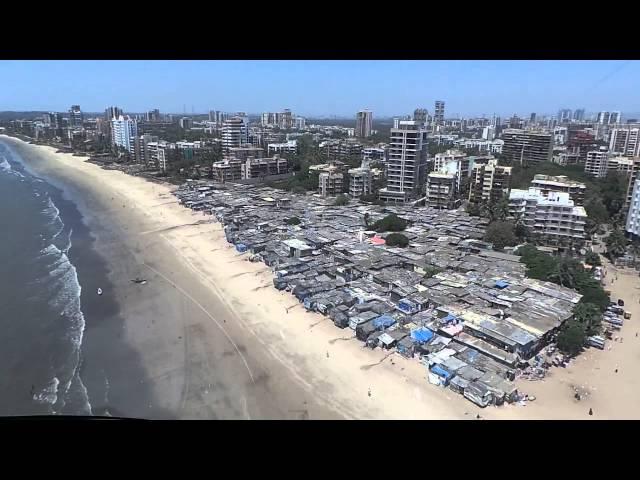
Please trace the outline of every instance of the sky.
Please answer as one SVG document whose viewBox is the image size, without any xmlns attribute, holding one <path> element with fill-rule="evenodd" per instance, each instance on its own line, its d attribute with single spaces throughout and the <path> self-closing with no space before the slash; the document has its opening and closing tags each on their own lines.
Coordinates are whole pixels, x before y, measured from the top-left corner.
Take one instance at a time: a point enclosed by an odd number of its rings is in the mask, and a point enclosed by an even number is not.
<svg viewBox="0 0 640 480">
<path fill-rule="evenodd" d="M 211 110 L 254 113 L 291 109 L 294 114 L 305 116 L 353 116 L 360 109 L 372 109 L 374 118 L 408 114 L 418 107 L 425 108 L 432 114 L 435 100 L 445 100 L 445 117 L 492 115 L 556 114 L 560 108 L 584 108 L 589 112 L 604 110 L 632 113 L 640 112 L 640 61 L 512 61 L 508 60 L 470 61 L 267 61 L 145 61 L 129 60 L 125 61 L 0 61 L 0 111 L 68 111 L 70 104 L 79 104 L 84 112 L 101 112 L 108 106 L 119 106 L 126 112 L 142 112 L 156 108 L 165 113 L 205 113 Z"/>
</svg>

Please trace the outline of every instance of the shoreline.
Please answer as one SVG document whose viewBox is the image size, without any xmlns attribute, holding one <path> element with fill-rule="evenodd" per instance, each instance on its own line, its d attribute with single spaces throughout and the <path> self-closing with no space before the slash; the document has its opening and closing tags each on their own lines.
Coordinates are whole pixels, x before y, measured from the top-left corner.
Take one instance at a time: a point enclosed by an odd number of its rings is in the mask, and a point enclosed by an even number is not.
<svg viewBox="0 0 640 480">
<path fill-rule="evenodd" d="M 236 385 L 241 375 L 248 376 L 249 386 L 260 382 L 267 396 L 263 397 L 250 388 L 241 388 L 231 396 L 241 399 L 240 418 L 280 418 L 382 418 L 405 419 L 472 419 L 478 413 L 487 419 L 606 418 L 640 418 L 640 383 L 632 377 L 633 368 L 638 362 L 640 341 L 631 333 L 640 317 L 639 292 L 633 287 L 640 284 L 636 276 L 620 274 L 622 280 L 613 285 L 613 293 L 624 298 L 633 315 L 623 328 L 621 335 L 630 337 L 624 344 L 611 343 L 613 350 L 601 352 L 589 349 L 564 369 L 552 369 L 548 378 L 540 382 L 518 381 L 520 388 L 538 399 L 526 407 L 515 405 L 480 409 L 452 391 L 427 384 L 424 368 L 416 361 L 363 348 L 320 314 L 306 312 L 293 296 L 273 289 L 271 271 L 264 265 L 247 262 L 225 241 L 220 224 L 199 221 L 209 218 L 182 207 L 171 193 L 172 187 L 109 170 L 104 170 L 80 157 L 50 152 L 51 147 L 30 146 L 43 151 L 59 173 L 85 182 L 85 187 L 105 196 L 113 194 L 118 202 L 102 212 L 110 214 L 128 239 L 120 245 L 130 252 L 132 277 L 134 267 L 150 280 L 148 287 L 163 281 L 173 295 L 169 304 L 181 303 L 200 319 L 188 323 L 207 347 L 200 345 L 199 362 L 236 358 L 234 369 L 239 373 L 228 385 Z M 146 342 L 150 339 L 127 321 L 128 339 L 140 353 L 153 382 L 155 368 Z M 294 409 L 303 413 L 275 417 L 271 406 L 267 415 L 261 407 L 266 398 L 281 400 L 290 394 L 295 389 Z M 573 384 L 595 388 L 587 400 L 576 402 L 569 387 Z M 620 390 L 606 388 L 612 381 L 610 373 L 605 373 L 611 363 L 621 364 L 620 373 L 614 379 L 627 385 Z M 164 322 L 155 332 L 166 339 L 176 332 L 171 322 Z M 172 360 L 165 360 L 167 365 L 184 364 L 191 354 L 178 355 L 173 348 Z M 208 402 L 206 396 L 194 402 L 203 410 Z M 204 377 L 212 365 L 205 365 L 198 373 Z M 595 410 L 594 418 L 585 415 L 591 405 Z M 207 342 L 216 335 L 218 339 L 214 347 Z M 191 384 L 202 386 L 203 377 Z M 191 414 L 181 418 L 204 418 Z M 189 410 L 186 399 L 181 411 Z M 283 408 L 274 408 L 281 416 Z M 180 383 L 179 375 L 171 380 Z"/>
</svg>

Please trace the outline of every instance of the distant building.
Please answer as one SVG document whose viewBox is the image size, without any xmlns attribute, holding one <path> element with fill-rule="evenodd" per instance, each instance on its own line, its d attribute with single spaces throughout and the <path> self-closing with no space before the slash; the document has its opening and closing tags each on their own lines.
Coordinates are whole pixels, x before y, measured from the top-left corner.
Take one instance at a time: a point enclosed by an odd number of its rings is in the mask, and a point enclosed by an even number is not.
<svg viewBox="0 0 640 480">
<path fill-rule="evenodd" d="M 515 129 L 508 129 L 503 132 L 502 139 L 504 142 L 502 152 L 506 159 L 514 164 L 534 164 L 551 161 L 553 149 L 553 136 L 549 133 L 538 132 Z"/>
<path fill-rule="evenodd" d="M 104 118 L 109 122 L 114 119 L 118 119 L 122 114 L 123 116 L 123 110 L 118 107 L 114 106 L 106 108 Z"/>
<path fill-rule="evenodd" d="M 586 185 L 584 183 L 571 180 L 565 176 L 552 176 L 540 174 L 536 174 L 531 182 L 531 187 L 538 189 L 543 196 L 547 197 L 553 192 L 564 192 L 568 193 L 570 198 L 574 203 L 574 204 L 579 206 L 584 204 L 584 198 L 586 189 Z"/>
<path fill-rule="evenodd" d="M 536 234 L 548 244 L 561 246 L 563 242 L 582 244 L 586 238 L 584 228 L 587 217 L 584 207 L 574 205 L 567 192 L 551 192 L 545 196 L 539 189 L 531 188 L 527 190 L 512 189 L 509 198 L 509 212 L 512 217 L 521 219 L 524 224 L 532 232 Z"/>
<path fill-rule="evenodd" d="M 471 182 L 469 190 L 469 200 L 471 203 L 478 204 L 484 201 L 493 202 L 509 195 L 511 178 L 512 167 L 498 165 L 497 159 L 490 159 L 485 163 L 475 163 L 471 175 Z"/>
<path fill-rule="evenodd" d="M 183 129 L 187 130 L 192 128 L 193 126 L 193 119 L 190 117 L 182 117 L 179 122 L 180 127 Z"/>
<path fill-rule="evenodd" d="M 405 202 L 420 193 L 425 180 L 427 161 L 427 131 L 423 126 L 414 121 L 399 121 L 398 128 L 391 129 L 389 151 L 387 163 L 387 186 L 379 191 L 380 199 L 389 202 Z"/>
<path fill-rule="evenodd" d="M 530 124 L 532 125 L 536 123 L 536 113 L 531 113 L 529 121 Z"/>
<path fill-rule="evenodd" d="M 244 163 L 240 160 L 234 159 L 215 162 L 212 165 L 212 172 L 213 180 L 217 182 L 223 183 L 236 180 L 240 180 L 242 177 L 242 165 Z"/>
<path fill-rule="evenodd" d="M 159 141 L 159 137 L 147 134 L 136 137 L 134 145 L 135 149 L 135 158 L 137 163 L 148 165 L 152 165 L 157 166 L 157 156 L 154 158 L 149 147 L 149 143 L 156 143 Z"/>
<path fill-rule="evenodd" d="M 445 111 L 445 102 L 443 101 L 437 100 L 439 101 L 435 101 L 435 106 L 433 118 L 433 123 L 436 125 L 443 125 L 444 123 Z"/>
<path fill-rule="evenodd" d="M 413 120 L 415 121 L 426 125 L 427 123 L 427 118 L 428 114 L 427 110 L 422 108 L 417 108 L 414 112 Z"/>
<path fill-rule="evenodd" d="M 299 130 L 301 130 L 305 129 L 306 125 L 306 121 L 304 117 L 300 117 L 296 116 L 294 122 L 294 127 Z"/>
<path fill-rule="evenodd" d="M 348 170 L 349 180 L 349 195 L 354 198 L 358 198 L 362 196 L 372 193 L 372 170 L 365 166 L 361 166 L 361 167 Z"/>
<path fill-rule="evenodd" d="M 362 156 L 363 160 L 370 161 L 378 161 L 385 162 L 387 155 L 387 150 L 383 148 L 375 147 L 367 147 L 362 150 Z"/>
<path fill-rule="evenodd" d="M 145 120 L 151 122 L 157 122 L 161 121 L 161 119 L 159 109 L 156 109 L 149 111 L 146 113 Z"/>
<path fill-rule="evenodd" d="M 287 159 L 282 158 L 278 155 L 274 155 L 273 157 L 267 158 L 256 158 L 248 157 L 241 165 L 241 179 L 252 179 L 288 173 L 288 167 L 289 165 Z"/>
<path fill-rule="evenodd" d="M 351 139 L 347 140 L 329 140 L 319 144 L 319 152 L 329 160 L 344 160 L 362 155 L 363 145 Z"/>
<path fill-rule="evenodd" d="M 573 120 L 577 122 L 580 122 L 584 120 L 585 110 L 583 109 L 575 109 L 573 113 Z"/>
<path fill-rule="evenodd" d="M 432 172 L 427 175 L 426 194 L 426 205 L 432 208 L 441 209 L 451 209 L 456 207 L 456 175 L 444 173 Z"/>
<path fill-rule="evenodd" d="M 558 122 L 561 123 L 568 123 L 571 119 L 572 112 L 571 109 L 561 109 L 558 113 Z"/>
<path fill-rule="evenodd" d="M 264 151 L 262 148 L 253 146 L 253 145 L 246 144 L 239 147 L 230 147 L 225 155 L 230 158 L 234 158 L 243 161 L 250 157 L 257 158 L 262 158 Z"/>
<path fill-rule="evenodd" d="M 620 123 L 621 119 L 621 111 L 611 112 L 603 111 L 598 113 L 596 120 L 596 123 L 605 125 L 612 124 Z"/>
<path fill-rule="evenodd" d="M 366 110 L 364 111 L 360 111 L 357 113 L 356 120 L 355 136 L 361 138 L 367 138 L 371 136 L 372 128 L 372 123 L 373 119 L 371 111 Z"/>
<path fill-rule="evenodd" d="M 487 126 L 483 128 L 482 138 L 491 141 L 495 139 L 496 135 L 496 131 L 495 127 L 491 126 Z M 536 114 L 531 114 L 534 115 Z"/>
<path fill-rule="evenodd" d="M 610 154 L 606 149 L 606 147 L 602 147 L 602 149 L 588 152 L 587 155 L 587 159 L 585 165 L 585 172 L 591 176 L 597 178 L 602 178 L 606 177 L 608 170 L 608 162 Z"/>
<path fill-rule="evenodd" d="M 135 139 L 138 134 L 136 121 L 127 116 L 120 115 L 118 118 L 111 121 L 112 138 L 112 143 L 127 150 L 130 154 L 135 155 Z"/>
<path fill-rule="evenodd" d="M 451 149 L 444 152 L 436 154 L 433 161 L 433 172 L 444 173 L 454 175 L 456 179 L 455 183 L 455 187 L 456 192 L 465 192 L 467 185 L 467 180 L 470 175 L 470 170 L 471 166 L 470 157 L 460 151 Z"/>
<path fill-rule="evenodd" d="M 72 105 L 69 111 L 69 127 L 74 128 L 78 128 L 82 127 L 83 123 L 83 114 L 81 110 L 79 105 Z"/>
</svg>

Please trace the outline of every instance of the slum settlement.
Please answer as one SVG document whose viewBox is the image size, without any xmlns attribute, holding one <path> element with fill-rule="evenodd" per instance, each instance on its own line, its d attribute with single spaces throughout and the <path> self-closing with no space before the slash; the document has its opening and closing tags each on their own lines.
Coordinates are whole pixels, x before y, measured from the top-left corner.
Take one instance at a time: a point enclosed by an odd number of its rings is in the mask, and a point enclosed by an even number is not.
<svg viewBox="0 0 640 480">
<path fill-rule="evenodd" d="M 190 181 L 174 192 L 186 207 L 212 215 L 223 224 L 227 241 L 250 260 L 263 262 L 274 271 L 274 288 L 291 292 L 307 309 L 330 317 L 338 328 L 353 330 L 355 337 L 371 348 L 394 349 L 401 355 L 419 360 L 425 367 L 425 376 L 429 383 L 449 388 L 482 407 L 523 400 L 514 383 L 516 376 L 535 376 L 541 369 L 541 351 L 552 341 L 560 326 L 572 316 L 572 309 L 582 296 L 573 290 L 525 277 L 525 269 L 518 256 L 493 251 L 490 245 L 482 241 L 486 220 L 468 215 L 460 210 L 443 210 L 405 205 L 389 207 L 362 205 L 334 206 L 332 200 L 313 195 L 295 195 L 264 186 L 228 184 L 222 185 Z M 390 233 L 371 231 L 369 226 L 392 212 L 409 223 L 403 233 L 410 241 L 405 248 L 387 246 L 385 239 Z"/>
</svg>

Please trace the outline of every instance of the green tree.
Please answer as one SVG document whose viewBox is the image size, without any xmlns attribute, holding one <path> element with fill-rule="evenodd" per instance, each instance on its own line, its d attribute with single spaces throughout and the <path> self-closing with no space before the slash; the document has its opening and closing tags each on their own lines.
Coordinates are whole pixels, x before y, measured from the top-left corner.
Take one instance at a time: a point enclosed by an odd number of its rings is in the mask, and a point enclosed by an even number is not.
<svg viewBox="0 0 640 480">
<path fill-rule="evenodd" d="M 335 206 L 344 206 L 348 205 L 349 201 L 349 198 L 345 195 L 338 195 L 335 200 L 334 203 Z"/>
<path fill-rule="evenodd" d="M 600 257 L 596 252 L 590 251 L 585 255 L 585 262 L 590 265 L 594 267 L 602 265 Z"/>
<path fill-rule="evenodd" d="M 586 335 L 585 331 L 579 323 L 569 321 L 565 328 L 561 330 L 557 337 L 557 345 L 560 350 L 572 356 L 578 353 L 582 350 L 585 343 Z"/>
<path fill-rule="evenodd" d="M 581 325 L 587 335 L 595 335 L 600 334 L 602 318 L 602 313 L 596 305 L 589 303 L 578 303 L 573 310 L 573 320 Z"/>
<path fill-rule="evenodd" d="M 424 278 L 431 278 L 441 272 L 442 270 L 436 267 L 431 265 L 427 265 L 424 269 L 425 271 Z"/>
<path fill-rule="evenodd" d="M 301 223 L 301 220 L 297 217 L 294 216 L 287 219 L 286 219 L 285 223 L 288 225 L 297 225 Z"/>
<path fill-rule="evenodd" d="M 409 239 L 405 235 L 398 233 L 391 233 L 385 238 L 385 242 L 387 246 L 397 246 L 403 248 L 409 245 Z"/>
<path fill-rule="evenodd" d="M 484 239 L 486 241 L 493 244 L 493 248 L 496 250 L 501 250 L 506 246 L 513 246 L 517 244 L 517 239 L 514 232 L 514 226 L 512 222 L 502 221 L 494 221 L 487 227 Z"/>
<path fill-rule="evenodd" d="M 469 202 L 466 206 L 466 211 L 469 215 L 474 216 L 480 216 L 481 214 L 481 209 L 479 205 L 475 203 Z"/>
<path fill-rule="evenodd" d="M 625 254 L 628 243 L 627 239 L 622 231 L 618 229 L 614 229 L 609 235 L 606 239 L 607 252 L 611 258 L 614 258 L 622 256 Z"/>
<path fill-rule="evenodd" d="M 525 224 L 520 221 L 517 221 L 514 228 L 514 233 L 518 240 L 523 241 L 529 238 L 531 234 L 529 229 Z"/>
<path fill-rule="evenodd" d="M 377 221 L 372 225 L 372 229 L 378 232 L 397 232 L 405 230 L 408 223 L 405 219 L 399 217 L 395 214 L 390 214 L 382 219 Z"/>
</svg>

